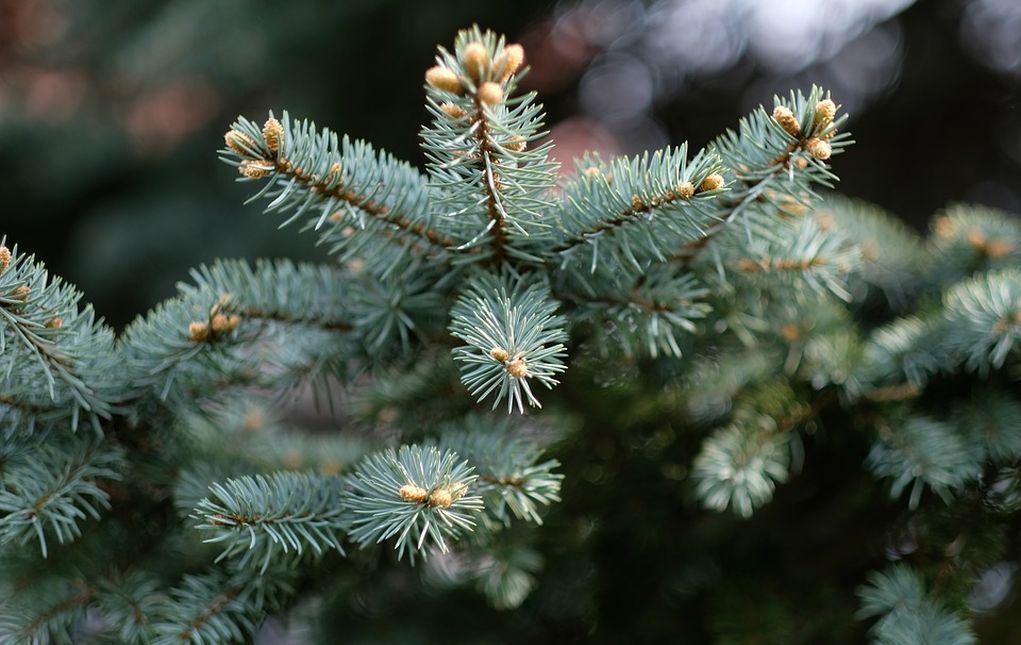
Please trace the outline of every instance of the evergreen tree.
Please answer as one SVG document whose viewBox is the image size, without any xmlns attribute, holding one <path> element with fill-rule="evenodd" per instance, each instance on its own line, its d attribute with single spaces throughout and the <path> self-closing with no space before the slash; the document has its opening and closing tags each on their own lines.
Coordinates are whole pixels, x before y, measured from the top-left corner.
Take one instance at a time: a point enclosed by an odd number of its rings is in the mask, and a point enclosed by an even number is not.
<svg viewBox="0 0 1021 645">
<path fill-rule="evenodd" d="M 620 617 L 591 618 L 599 544 L 623 529 L 666 576 L 650 573 L 663 607 L 632 612 L 627 629 L 637 636 L 787 643 L 852 638 L 854 608 L 824 588 L 809 603 L 829 602 L 831 612 L 805 619 L 764 590 L 762 603 L 744 593 L 756 570 L 730 568 L 756 549 L 720 537 L 731 521 L 763 544 L 784 507 L 806 511 L 783 492 L 817 500 L 826 477 L 812 468 L 837 449 L 867 447 L 847 480 L 868 493 L 878 486 L 895 498 L 879 520 L 865 511 L 862 497 L 832 496 L 841 518 L 861 512 L 866 539 L 884 538 L 887 561 L 855 550 L 833 570 L 859 577 L 859 615 L 879 643 L 973 643 L 967 599 L 990 566 L 1014 556 L 1021 483 L 1021 224 L 1000 212 L 956 205 L 937 218 L 925 243 L 873 207 L 816 192 L 836 182 L 828 161 L 851 143 L 837 105 L 822 88 L 775 99 L 699 152 L 682 146 L 632 158 L 583 157 L 562 184 L 534 95 L 514 92 L 525 69 L 523 48 L 477 28 L 462 31 L 424 76 L 430 122 L 420 133 L 429 164 L 425 174 L 369 146 L 283 113 L 260 124 L 242 117 L 227 131 L 221 156 L 282 224 L 307 228 L 332 257 L 326 264 L 221 261 L 196 269 L 178 293 L 116 337 L 70 287 L 5 238 L 0 244 L 0 547 L 0 642 L 245 642 L 269 615 L 313 627 L 315 641 L 499 640 L 492 624 L 457 609 L 473 589 L 507 617 L 503 635 L 618 633 Z M 317 428 L 301 412 L 312 398 L 322 410 L 335 409 L 339 427 Z M 654 463 L 647 488 L 627 486 L 633 462 Z M 820 531 L 839 524 L 815 507 L 803 523 Z"/>
</svg>

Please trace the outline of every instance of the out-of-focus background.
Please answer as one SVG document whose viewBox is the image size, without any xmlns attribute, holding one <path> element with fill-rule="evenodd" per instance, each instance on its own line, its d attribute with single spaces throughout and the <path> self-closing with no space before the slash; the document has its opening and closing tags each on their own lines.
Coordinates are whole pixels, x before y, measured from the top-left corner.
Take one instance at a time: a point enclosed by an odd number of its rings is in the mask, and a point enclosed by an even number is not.
<svg viewBox="0 0 1021 645">
<path fill-rule="evenodd" d="M 525 44 L 532 70 L 526 84 L 543 94 L 559 158 L 567 162 L 585 148 L 629 154 L 687 140 L 700 147 L 750 109 L 793 87 L 827 86 L 852 116 L 851 127 L 859 143 L 836 163 L 845 193 L 872 200 L 923 228 L 931 213 L 950 201 L 972 201 L 1021 212 L 1021 3 L 1016 0 L 662 0 L 503 1 L 291 0 L 284 2 L 246 0 L 0 0 L 0 231 L 84 289 L 102 315 L 119 327 L 167 295 L 190 266 L 222 256 L 317 256 L 310 240 L 291 230 L 275 231 L 276 221 L 244 206 L 231 169 L 215 160 L 222 133 L 239 112 L 260 120 L 269 109 L 289 111 L 387 148 L 397 156 L 422 164 L 416 133 L 424 119 L 422 73 L 432 62 L 435 43 L 450 44 L 456 29 L 477 22 Z"/>
</svg>

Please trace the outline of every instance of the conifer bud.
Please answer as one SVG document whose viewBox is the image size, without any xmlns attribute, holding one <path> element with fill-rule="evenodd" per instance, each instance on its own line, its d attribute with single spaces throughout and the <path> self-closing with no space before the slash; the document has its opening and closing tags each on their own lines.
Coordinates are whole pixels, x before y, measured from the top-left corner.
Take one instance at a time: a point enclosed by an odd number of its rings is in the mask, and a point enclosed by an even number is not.
<svg viewBox="0 0 1021 645">
<path fill-rule="evenodd" d="M 829 99 L 825 99 L 816 103 L 815 114 L 815 124 L 816 128 L 823 128 L 831 123 L 835 116 L 837 108 L 834 102 Z"/>
<path fill-rule="evenodd" d="M 481 43 L 476 41 L 468 44 L 463 51 L 463 62 L 465 70 L 471 78 L 479 82 L 484 76 L 489 67 L 490 61 L 489 54 L 485 46 Z"/>
<path fill-rule="evenodd" d="M 507 142 L 504 147 L 515 152 L 521 152 L 525 150 L 527 146 L 527 142 L 525 138 L 519 135 L 513 135 Z"/>
<path fill-rule="evenodd" d="M 244 160 L 239 166 L 239 173 L 244 176 L 253 179 L 260 179 L 265 177 L 274 170 L 275 166 L 271 162 L 264 160 Z"/>
<path fill-rule="evenodd" d="M 280 147 L 284 136 L 284 130 L 282 124 L 275 118 L 270 117 L 265 123 L 262 131 L 264 139 L 269 150 L 275 155 L 279 154 Z"/>
<path fill-rule="evenodd" d="M 506 362 L 509 358 L 509 354 L 507 350 L 500 347 L 493 347 L 490 351 L 490 356 L 494 359 L 500 362 Z"/>
<path fill-rule="evenodd" d="M 585 176 L 591 179 L 594 179 L 601 176 L 602 174 L 601 170 L 596 167 L 588 167 L 584 171 Z"/>
<path fill-rule="evenodd" d="M 438 65 L 427 70 L 425 77 L 428 84 L 437 89 L 453 93 L 460 93 L 462 90 L 461 82 L 455 73 L 446 67 Z"/>
<path fill-rule="evenodd" d="M 0 275 L 4 272 L 10 264 L 12 257 L 11 251 L 5 246 L 0 246 Z"/>
<path fill-rule="evenodd" d="M 524 61 L 524 50 L 522 46 L 518 44 L 510 44 L 505 47 L 497 57 L 494 63 L 494 74 L 501 83 L 504 82 L 519 69 Z"/>
<path fill-rule="evenodd" d="M 247 156 L 251 155 L 254 151 L 258 150 L 258 146 L 251 137 L 244 133 L 235 129 L 231 129 L 226 132 L 224 136 L 225 144 L 230 148 L 239 154 Z"/>
<path fill-rule="evenodd" d="M 62 324 L 62 318 L 58 317 L 55 317 L 45 322 L 45 327 L 51 329 L 57 329 L 61 328 Z"/>
<path fill-rule="evenodd" d="M 681 199 L 690 199 L 695 193 L 695 189 L 693 185 L 690 181 L 683 181 L 678 184 L 676 188 L 676 196 Z"/>
<path fill-rule="evenodd" d="M 440 110 L 452 118 L 459 119 L 466 116 L 466 112 L 459 106 L 451 102 L 445 102 L 440 105 Z"/>
<path fill-rule="evenodd" d="M 953 220 L 949 217 L 944 215 L 940 217 L 935 221 L 934 230 L 937 235 L 944 238 L 949 238 L 955 235 L 957 231 L 957 228 Z"/>
<path fill-rule="evenodd" d="M 803 169 L 807 168 L 809 164 L 808 159 L 800 156 L 796 159 L 795 164 L 799 169 Z"/>
<path fill-rule="evenodd" d="M 454 500 L 450 491 L 446 488 L 438 488 L 429 495 L 429 505 L 433 507 L 448 508 L 451 506 Z"/>
<path fill-rule="evenodd" d="M 219 334 L 228 333 L 236 329 L 240 322 L 240 316 L 236 315 L 227 316 L 219 313 L 212 317 L 211 324 L 213 332 Z"/>
<path fill-rule="evenodd" d="M 781 126 L 786 131 L 793 136 L 798 137 L 801 133 L 800 125 L 797 119 L 791 110 L 781 105 L 774 108 L 773 117 Z"/>
<path fill-rule="evenodd" d="M 477 93 L 477 97 L 479 101 L 488 105 L 496 105 L 503 101 L 503 90 L 497 83 L 489 81 L 482 84 L 479 88 Z"/>
<path fill-rule="evenodd" d="M 30 289 L 27 285 L 22 285 L 15 288 L 12 292 L 12 297 L 19 300 L 23 302 L 27 302 L 30 293 Z"/>
<path fill-rule="evenodd" d="M 989 258 L 994 259 L 1006 256 L 1013 251 L 1013 245 L 1005 239 L 994 239 L 989 241 L 985 248 L 985 253 Z"/>
<path fill-rule="evenodd" d="M 188 333 L 190 339 L 195 342 L 203 342 L 209 337 L 209 328 L 207 322 L 198 321 L 194 321 L 189 324 Z"/>
<path fill-rule="evenodd" d="M 701 183 L 699 187 L 699 192 L 705 192 L 715 190 L 721 188 L 724 184 L 724 179 L 722 175 L 718 173 L 713 173 L 706 177 Z"/>
<path fill-rule="evenodd" d="M 403 500 L 415 503 L 424 503 L 429 496 L 428 491 L 418 486 L 411 484 L 406 484 L 400 488 L 399 493 Z"/>
<path fill-rule="evenodd" d="M 507 364 L 507 370 L 510 375 L 515 378 L 526 378 L 529 374 L 527 364 L 523 356 L 517 356 L 514 360 Z"/>
<path fill-rule="evenodd" d="M 814 137 L 809 139 L 805 143 L 805 148 L 810 154 L 816 158 L 824 161 L 829 159 L 832 153 L 832 149 L 830 143 Z"/>
</svg>

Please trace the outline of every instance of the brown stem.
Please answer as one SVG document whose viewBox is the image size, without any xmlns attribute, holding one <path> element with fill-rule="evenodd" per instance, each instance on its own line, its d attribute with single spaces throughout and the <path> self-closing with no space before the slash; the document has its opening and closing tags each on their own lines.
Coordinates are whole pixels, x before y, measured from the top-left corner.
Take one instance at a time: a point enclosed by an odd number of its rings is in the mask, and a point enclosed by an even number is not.
<svg viewBox="0 0 1021 645">
<path fill-rule="evenodd" d="M 496 185 L 497 180 L 492 171 L 493 163 L 493 151 L 490 141 L 490 133 L 489 126 L 485 113 L 485 107 L 477 96 L 474 100 L 476 112 L 476 122 L 478 126 L 475 137 L 479 142 L 480 148 L 480 157 L 483 173 L 483 190 L 486 196 L 486 205 L 489 218 L 494 222 L 492 229 L 493 261 L 498 264 L 505 259 L 506 253 L 507 234 L 505 218 L 501 212 L 498 199 L 498 189 Z"/>
<path fill-rule="evenodd" d="M 399 214 L 391 212 L 385 205 L 365 197 L 339 184 L 331 188 L 327 180 L 310 173 L 300 166 L 296 167 L 290 160 L 279 159 L 273 162 L 277 171 L 293 177 L 304 184 L 310 186 L 312 191 L 325 197 L 331 197 L 356 207 L 373 217 L 389 224 L 411 235 L 426 241 L 435 246 L 445 250 L 458 246 L 457 242 L 421 224 L 412 223 L 409 219 Z"/>
</svg>

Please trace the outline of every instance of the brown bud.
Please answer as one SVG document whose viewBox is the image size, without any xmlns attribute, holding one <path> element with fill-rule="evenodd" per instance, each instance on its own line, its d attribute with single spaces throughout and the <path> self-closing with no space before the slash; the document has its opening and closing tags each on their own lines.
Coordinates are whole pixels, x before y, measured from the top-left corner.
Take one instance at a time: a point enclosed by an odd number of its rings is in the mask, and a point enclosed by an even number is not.
<svg viewBox="0 0 1021 645">
<path fill-rule="evenodd" d="M 452 118 L 459 119 L 466 116 L 466 112 L 459 106 L 451 102 L 445 102 L 440 105 L 440 110 Z"/>
<path fill-rule="evenodd" d="M 1013 250 L 1013 245 L 1005 239 L 994 239 L 989 241 L 985 248 L 985 252 L 988 257 L 994 259 L 1009 255 Z"/>
<path fill-rule="evenodd" d="M 517 356 L 509 363 L 507 365 L 506 369 L 511 376 L 515 378 L 524 378 L 529 376 L 527 364 L 523 356 Z"/>
<path fill-rule="evenodd" d="M 722 175 L 718 173 L 713 173 L 706 177 L 701 183 L 699 187 L 699 192 L 705 192 L 715 190 L 721 188 L 724 184 L 724 179 Z"/>
<path fill-rule="evenodd" d="M 519 69 L 524 61 L 524 50 L 522 46 L 518 44 L 510 44 L 505 47 L 495 60 L 493 68 L 494 74 L 500 82 L 504 82 Z"/>
<path fill-rule="evenodd" d="M 647 210 L 647 207 L 640 195 L 636 194 L 632 196 L 631 203 L 631 207 L 633 211 L 640 212 Z"/>
<path fill-rule="evenodd" d="M 836 105 L 831 99 L 826 99 L 816 103 L 815 114 L 815 118 L 814 123 L 817 128 L 822 128 L 830 124 L 834 119 L 837 109 Z"/>
<path fill-rule="evenodd" d="M 228 330 L 231 331 L 235 330 L 239 325 L 241 321 L 240 315 L 234 314 L 228 317 Z"/>
<path fill-rule="evenodd" d="M 462 90 L 461 82 L 455 73 L 447 67 L 438 65 L 427 70 L 425 77 L 428 84 L 437 89 L 454 93 L 460 93 Z"/>
<path fill-rule="evenodd" d="M 12 257 L 11 251 L 5 246 L 0 246 L 0 275 L 4 272 L 10 264 Z"/>
<path fill-rule="evenodd" d="M 55 317 L 45 322 L 45 327 L 52 329 L 57 329 L 61 328 L 62 324 L 62 319 L 59 317 Z"/>
<path fill-rule="evenodd" d="M 497 83 L 489 81 L 482 84 L 479 88 L 477 93 L 477 97 L 479 101 L 488 105 L 495 105 L 503 102 L 503 90 Z"/>
<path fill-rule="evenodd" d="M 230 323 L 230 319 L 226 316 L 222 314 L 217 314 L 212 317 L 211 326 L 214 333 L 225 333 L 231 331 Z"/>
<path fill-rule="evenodd" d="M 335 460 L 326 460 L 320 465 L 319 470 L 320 473 L 327 476 L 335 476 L 339 474 L 343 467 L 342 462 Z"/>
<path fill-rule="evenodd" d="M 976 228 L 972 228 L 967 232 L 966 237 L 968 242 L 976 251 L 983 252 L 985 251 L 986 243 L 986 237 L 980 229 Z"/>
<path fill-rule="evenodd" d="M 490 61 L 489 53 L 484 45 L 479 42 L 470 42 L 463 50 L 462 55 L 464 68 L 468 75 L 476 81 L 481 80 L 485 75 L 489 67 Z"/>
<path fill-rule="evenodd" d="M 399 493 L 403 500 L 415 503 L 424 503 L 429 496 L 428 491 L 422 488 L 412 484 L 406 484 L 400 488 Z"/>
<path fill-rule="evenodd" d="M 13 290 L 11 294 L 13 298 L 26 302 L 30 293 L 30 287 L 23 285 L 17 287 Z"/>
<path fill-rule="evenodd" d="M 937 219 L 934 224 L 934 231 L 939 237 L 950 238 L 956 234 L 957 228 L 953 220 L 949 217 L 944 215 Z"/>
<path fill-rule="evenodd" d="M 781 326 L 780 331 L 781 336 L 788 342 L 796 342 L 801 336 L 801 330 L 795 323 L 787 323 Z"/>
<path fill-rule="evenodd" d="M 690 181 L 683 181 L 678 184 L 676 188 L 676 194 L 679 199 L 690 199 L 695 193 L 695 189 L 693 185 Z"/>
<path fill-rule="evenodd" d="M 253 432 L 259 430 L 265 426 L 265 415 L 263 411 L 259 409 L 253 409 L 245 416 L 244 423 L 244 428 L 246 431 Z"/>
<path fill-rule="evenodd" d="M 207 322 L 194 321 L 189 324 L 188 331 L 189 338 L 193 341 L 198 342 L 205 341 L 209 335 L 209 328 Z"/>
<path fill-rule="evenodd" d="M 801 133 L 800 125 L 797 119 L 791 110 L 785 106 L 779 105 L 774 108 L 773 117 L 781 126 L 786 131 L 793 136 L 798 137 Z"/>
<path fill-rule="evenodd" d="M 453 496 L 449 490 L 445 488 L 438 488 L 429 495 L 429 505 L 433 507 L 448 508 L 452 505 L 454 500 Z"/>
<path fill-rule="evenodd" d="M 804 157 L 798 156 L 794 164 L 800 169 L 804 169 L 808 167 L 809 163 L 808 159 Z"/>
<path fill-rule="evenodd" d="M 584 170 L 585 176 L 591 179 L 597 178 L 603 175 L 600 169 L 596 167 L 589 167 Z"/>
<path fill-rule="evenodd" d="M 262 133 L 268 149 L 275 155 L 279 153 L 280 148 L 284 135 L 284 130 L 282 124 L 275 118 L 271 117 L 265 122 Z"/>
<path fill-rule="evenodd" d="M 230 148 L 239 154 L 249 156 L 258 150 L 258 146 L 251 137 L 244 133 L 235 129 L 231 129 L 226 132 L 224 136 L 225 144 Z"/>
<path fill-rule="evenodd" d="M 507 142 L 504 147 L 509 150 L 517 152 L 521 152 L 525 150 L 527 146 L 527 142 L 525 138 L 519 135 L 513 135 Z"/>
<path fill-rule="evenodd" d="M 876 261 L 879 257 L 879 248 L 874 240 L 864 240 L 860 246 L 860 250 L 862 258 L 870 262 Z"/>
<path fill-rule="evenodd" d="M 506 362 L 509 357 L 508 351 L 500 347 L 493 347 L 490 351 L 490 356 L 494 359 L 500 362 Z"/>
<path fill-rule="evenodd" d="M 239 169 L 239 173 L 244 176 L 253 179 L 260 179 L 265 177 L 275 169 L 275 165 L 269 161 L 263 160 L 246 160 L 241 162 Z"/>
<path fill-rule="evenodd" d="M 805 149 L 813 156 L 816 158 L 824 161 L 829 159 L 832 153 L 832 149 L 830 143 L 814 137 L 807 140 L 804 145 Z"/>
</svg>

